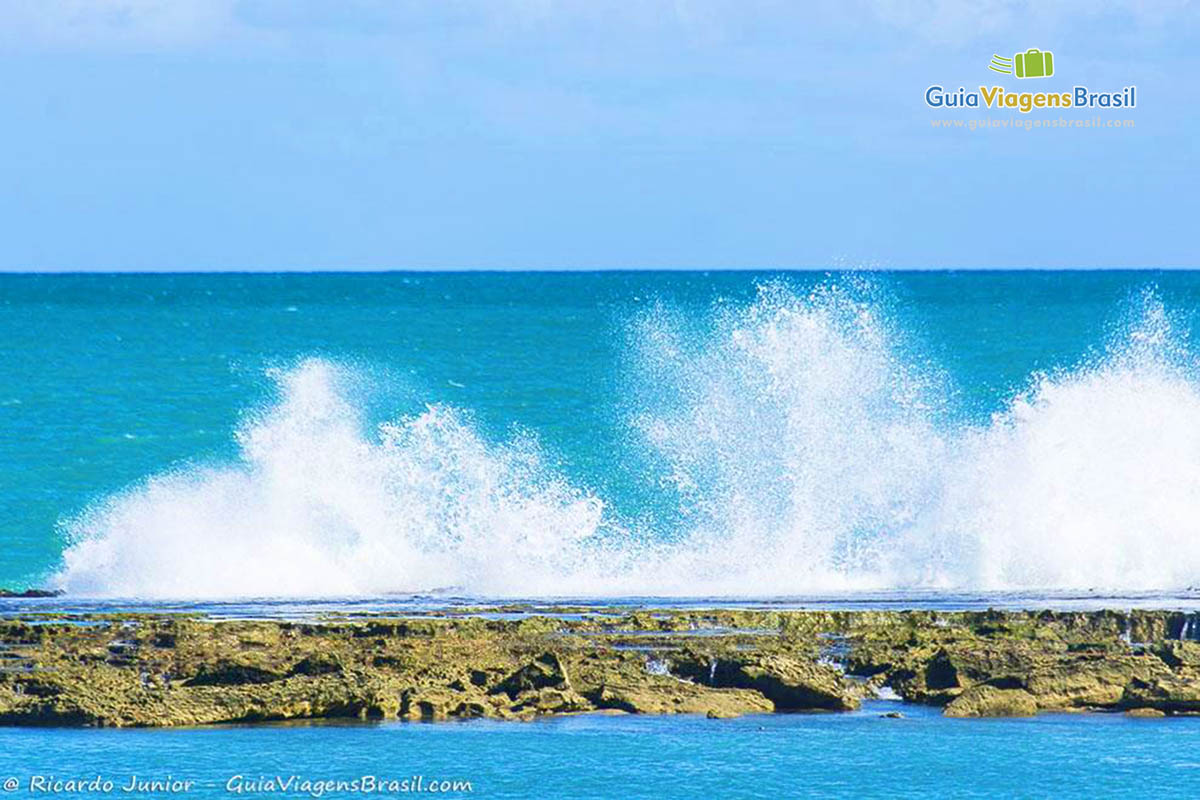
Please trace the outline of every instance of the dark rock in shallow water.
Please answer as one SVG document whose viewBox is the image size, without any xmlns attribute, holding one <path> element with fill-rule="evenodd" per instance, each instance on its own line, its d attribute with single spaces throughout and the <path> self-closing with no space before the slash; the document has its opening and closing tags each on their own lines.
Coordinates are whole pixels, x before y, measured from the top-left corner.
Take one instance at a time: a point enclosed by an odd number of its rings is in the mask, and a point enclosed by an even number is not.
<svg viewBox="0 0 1200 800">
<path fill-rule="evenodd" d="M 431 615 L 415 619 L 342 618 L 310 622 L 214 621 L 154 614 L 110 615 L 43 621 L 0 620 L 0 725 L 156 726 L 325 717 L 428 719 L 483 717 L 518 720 L 579 712 L 700 714 L 712 718 L 788 710 L 846 710 L 886 686 L 907 701 L 944 707 L 948 716 L 1028 715 L 1044 710 L 1123 710 L 1136 715 L 1200 714 L 1200 643 L 1178 639 L 1178 612 L 807 612 L 735 610 L 648 610 L 602 616 L 532 616 L 510 620 Z M 825 659 L 834 640 L 850 675 Z"/>
<path fill-rule="evenodd" d="M 1155 709 L 1163 712 L 1193 714 L 1200 713 L 1200 679 L 1189 670 L 1188 674 L 1163 674 L 1148 680 L 1135 678 L 1126 686 L 1120 704 L 1127 709 Z"/>
<path fill-rule="evenodd" d="M 560 658 L 553 651 L 541 654 L 497 684 L 492 690 L 492 694 L 503 692 L 511 698 L 515 698 L 523 692 L 554 687 L 570 688 L 569 680 Z"/>
<path fill-rule="evenodd" d="M 19 599 L 24 598 L 28 599 L 57 597 L 63 594 L 61 590 L 26 589 L 21 591 L 17 591 L 0 588 L 0 599 L 5 599 L 10 598 Z"/>
<path fill-rule="evenodd" d="M 1190 641 L 1164 641 L 1153 648 L 1153 652 L 1169 666 L 1173 668 L 1180 667 L 1186 667 L 1191 668 L 1200 667 L 1200 642 Z"/>
<path fill-rule="evenodd" d="M 343 666 L 334 659 L 325 657 L 321 654 L 315 654 L 304 658 L 292 666 L 289 672 L 289 676 L 313 676 L 335 674 L 343 672 Z"/>
<path fill-rule="evenodd" d="M 831 666 L 783 654 L 743 652 L 735 653 L 708 661 L 682 660 L 676 662 L 677 674 L 717 688 L 736 688 L 756 691 L 771 701 L 777 710 L 849 710 L 859 707 L 859 700 L 852 693 L 841 673 Z"/>
<path fill-rule="evenodd" d="M 191 687 L 208 686 L 241 686 L 267 683 L 279 680 L 285 676 L 252 665 L 229 662 L 222 662 L 217 664 L 201 666 L 193 677 L 182 684 Z"/>
</svg>

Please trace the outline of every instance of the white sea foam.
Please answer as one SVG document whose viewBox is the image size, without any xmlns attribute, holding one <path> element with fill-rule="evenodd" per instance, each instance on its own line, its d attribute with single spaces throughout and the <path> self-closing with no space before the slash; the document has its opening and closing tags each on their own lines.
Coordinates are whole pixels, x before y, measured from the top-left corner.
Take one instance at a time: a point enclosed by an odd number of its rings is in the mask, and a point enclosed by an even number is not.
<svg viewBox="0 0 1200 800">
<path fill-rule="evenodd" d="M 964 434 L 954 473 L 947 476 L 938 524 L 943 532 L 956 534 L 951 544 L 968 541 L 953 577 L 959 584 L 984 587 L 1142 589 L 1186 588 L 1200 581 L 1200 380 L 1183 338 L 1157 299 L 1147 296 L 1135 324 L 1121 334 L 1105 358 L 1067 373 L 1038 376 L 1030 390 L 1019 396 L 984 429 Z"/>
<path fill-rule="evenodd" d="M 1200 577 L 1200 384 L 1183 337 L 1152 293 L 1143 298 L 1133 325 L 1116 336 L 1108 352 L 1073 370 L 1038 377 L 985 426 L 965 424 L 947 417 L 946 381 L 908 353 L 907 345 L 871 303 L 828 288 L 801 299 L 771 288 L 749 310 L 726 317 L 698 348 L 689 348 L 657 314 L 644 325 L 652 373 L 668 376 L 675 396 L 639 422 L 649 440 L 666 455 L 683 500 L 693 511 L 689 539 L 662 573 L 680 587 L 694 581 L 709 591 L 739 594 L 783 594 L 896 588 L 1153 590 L 1192 587 Z"/>
<path fill-rule="evenodd" d="M 632 424 L 681 510 L 634 536 L 601 500 L 551 468 L 530 435 L 490 443 L 461 411 L 440 406 L 371 430 L 345 387 L 354 373 L 324 360 L 311 360 L 278 374 L 279 401 L 241 427 L 236 464 L 163 474 L 106 501 L 66 525 L 71 542 L 55 582 L 73 595 L 187 597 L 362 595 L 444 589 L 495 596 L 652 594 L 757 596 L 888 588 L 1156 590 L 1192 586 L 1200 576 L 1200 388 L 1195 362 L 1160 302 L 1148 294 L 1132 324 L 1105 353 L 1072 370 L 1038 376 L 986 424 L 966 424 L 947 412 L 952 396 L 944 377 L 918 357 L 867 291 L 832 285 L 802 296 L 769 286 L 752 305 L 723 312 L 700 334 L 667 309 L 650 313 L 634 326 L 642 396 Z"/>
<path fill-rule="evenodd" d="M 311 360 L 279 375 L 280 402 L 239 431 L 240 463 L 224 467 L 188 470 L 154 478 L 104 503 L 67 526 L 71 541 L 58 583 L 71 594 L 143 597 L 306 596 L 353 595 L 462 586 L 481 593 L 503 593 L 522 585 L 534 593 L 565 589 L 564 584 L 539 585 L 538 578 L 585 577 L 605 548 L 597 537 L 604 506 L 597 498 L 567 485 L 543 465 L 535 442 L 522 436 L 501 444 L 487 444 L 459 411 L 434 405 L 418 415 L 368 431 L 342 384 L 353 376 L 327 361 Z"/>
<path fill-rule="evenodd" d="M 897 539 L 930 502 L 938 487 L 947 444 L 934 423 L 936 382 L 905 362 L 887 325 L 874 305 L 841 288 L 823 288 L 799 298 L 778 287 L 767 287 L 750 308 L 723 313 L 712 331 L 701 337 L 680 335 L 667 315 L 653 314 L 638 327 L 645 370 L 666 388 L 636 420 L 647 441 L 667 459 L 670 481 L 677 487 L 688 530 L 687 544 L 671 555 L 672 567 L 664 571 L 679 592 L 692 583 L 720 593 L 783 593 L 864 588 L 888 584 Z"/>
</svg>

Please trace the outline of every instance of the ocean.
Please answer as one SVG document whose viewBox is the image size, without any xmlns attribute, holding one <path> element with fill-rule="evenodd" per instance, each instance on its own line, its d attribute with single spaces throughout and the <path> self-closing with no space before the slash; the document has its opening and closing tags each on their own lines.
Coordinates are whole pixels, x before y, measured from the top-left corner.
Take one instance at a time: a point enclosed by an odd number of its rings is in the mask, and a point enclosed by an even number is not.
<svg viewBox="0 0 1200 800">
<path fill-rule="evenodd" d="M 1190 344 L 1200 302 L 1200 274 L 1191 272 L 719 272 L 0 275 L 0 471 L 0 586 L 57 588 L 79 598 L 363 597 L 432 592 L 483 597 L 788 596 L 866 592 L 1187 592 L 1200 576 L 1200 363 Z"/>
<path fill-rule="evenodd" d="M 0 729 L 0 763 L 19 784 L 14 797 L 49 793 L 28 791 L 32 781 L 111 781 L 110 792 L 59 792 L 68 796 L 124 794 L 121 789 L 141 781 L 192 781 L 188 790 L 129 793 L 133 796 L 236 797 L 357 797 L 372 793 L 348 788 L 353 781 L 375 780 L 375 796 L 406 796 L 398 787 L 403 780 L 427 790 L 435 782 L 451 781 L 445 796 L 518 799 L 534 797 L 597 798 L 871 798 L 1136 798 L 1150 788 L 1184 797 L 1193 795 L 1200 778 L 1200 718 L 1145 720 L 1116 715 L 1048 714 L 1026 719 L 955 720 L 942 717 L 938 709 L 903 706 L 903 719 L 883 717 L 902 704 L 876 701 L 853 713 L 751 715 L 727 721 L 691 716 L 588 716 L 555 718 L 530 723 L 490 722 L 299 724 L 144 730 Z"/>
<path fill-rule="evenodd" d="M 643 606 L 772 605 L 785 608 L 1196 607 L 1200 604 L 1200 362 L 1190 346 L 1200 304 L 1200 272 L 718 272 L 69 275 L 0 275 L 0 587 L 60 589 L 60 598 L 0 601 L 0 613 L 164 611 L 227 617 L 303 618 L 335 613 L 453 610 L 507 598 Z M 56 793 L 114 794 L 134 780 L 133 796 L 360 796 L 353 780 L 400 781 L 468 781 L 480 797 L 996 797 L 1124 797 L 1154 789 L 1184 795 L 1197 787 L 1200 719 L 1048 714 L 1029 719 L 953 720 L 934 709 L 873 700 L 854 713 L 754 715 L 738 718 L 579 716 L 524 723 L 326 723 L 147 730 L 0 729 L 0 778 L 13 794 L 48 794 L 37 786 L 77 781 Z"/>
</svg>

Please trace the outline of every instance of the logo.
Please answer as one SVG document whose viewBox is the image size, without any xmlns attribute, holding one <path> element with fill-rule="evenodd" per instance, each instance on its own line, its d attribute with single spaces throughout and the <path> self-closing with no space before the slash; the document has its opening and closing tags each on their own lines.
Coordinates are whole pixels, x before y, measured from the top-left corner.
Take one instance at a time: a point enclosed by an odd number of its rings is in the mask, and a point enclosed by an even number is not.
<svg viewBox="0 0 1200 800">
<path fill-rule="evenodd" d="M 990 70 L 1004 74 L 1014 74 L 1018 79 L 1051 77 L 1054 73 L 1054 64 L 1053 53 L 1049 51 L 1043 51 L 1036 48 L 1031 48 L 1023 53 L 1018 53 L 1011 58 L 994 54 L 989 65 Z"/>
<path fill-rule="evenodd" d="M 1023 114 L 1047 111 L 1057 112 L 1062 109 L 1131 109 L 1137 106 L 1137 86 L 1131 85 L 1109 91 L 1095 91 L 1084 85 L 1046 87 L 1050 91 L 1009 91 L 998 85 L 979 85 L 977 90 L 969 90 L 961 84 L 956 90 L 946 88 L 939 83 L 928 87 L 925 92 L 925 102 L 928 107 L 942 109 L 976 109 L 1013 110 Z M 1020 79 L 1050 78 L 1056 75 L 1054 54 L 1048 50 L 1031 48 L 1010 57 L 993 55 L 988 65 L 988 70 Z"/>
</svg>

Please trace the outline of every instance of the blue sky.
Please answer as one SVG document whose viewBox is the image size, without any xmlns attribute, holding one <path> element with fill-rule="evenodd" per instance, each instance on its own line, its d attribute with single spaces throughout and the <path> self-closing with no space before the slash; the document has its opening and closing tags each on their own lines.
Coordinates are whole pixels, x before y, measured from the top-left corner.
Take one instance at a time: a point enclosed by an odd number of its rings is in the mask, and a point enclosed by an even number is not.
<svg viewBox="0 0 1200 800">
<path fill-rule="evenodd" d="M 808 3 L 765 0 L 427 0 L 8 0 L 0 4 L 0 95 L 5 123 L 0 131 L 0 270 L 863 267 L 1200 267 L 1196 244 L 1198 9 L 1192 2 L 831 1 Z M 1000 85 L 1013 90 L 1138 87 L 1138 109 L 1109 117 L 1133 118 L 1134 130 L 934 130 L 933 118 L 1016 118 L 1014 112 L 933 112 L 922 101 L 926 86 Z M 1057 75 L 1043 81 L 1021 81 L 986 70 L 991 54 L 1011 55 L 1030 46 L 1054 51 Z"/>
</svg>

